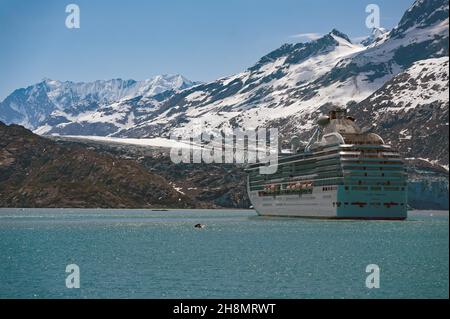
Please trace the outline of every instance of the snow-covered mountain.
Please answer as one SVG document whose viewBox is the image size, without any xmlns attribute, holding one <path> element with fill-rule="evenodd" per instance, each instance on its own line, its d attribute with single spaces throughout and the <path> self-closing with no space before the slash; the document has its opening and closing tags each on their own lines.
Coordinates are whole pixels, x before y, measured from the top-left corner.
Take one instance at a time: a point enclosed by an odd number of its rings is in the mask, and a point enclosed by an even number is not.
<svg viewBox="0 0 450 319">
<path fill-rule="evenodd" d="M 350 107 L 350 111 L 355 114 L 359 123 L 364 127 L 370 127 L 382 135 L 386 142 L 394 145 L 403 153 L 409 156 L 442 165 L 448 169 L 449 113 L 449 56 L 418 61 L 386 83 L 378 90 L 359 104 Z"/>
<path fill-rule="evenodd" d="M 331 106 L 344 106 L 357 104 L 379 89 L 385 83 L 417 61 L 432 58 L 445 57 L 449 55 L 448 43 L 449 31 L 449 6 L 446 0 L 417 0 L 405 13 L 397 27 L 378 39 L 363 50 L 339 61 L 332 69 L 319 79 L 313 82 L 317 86 L 312 88 L 320 94 L 324 89 L 333 85 L 339 88 L 349 86 L 354 90 L 346 89 L 341 100 L 334 99 L 328 104 L 319 103 L 309 108 L 315 119 L 319 112 L 324 110 Z M 306 134 L 304 128 L 309 126 L 310 117 L 304 115 L 296 116 L 278 121 L 285 132 L 296 132 L 305 139 L 310 132 L 306 130 Z M 351 95 L 355 91 L 361 93 L 358 95 Z"/>
<path fill-rule="evenodd" d="M 379 41 L 384 37 L 388 35 L 389 33 L 385 28 L 379 27 L 375 27 L 374 29 L 373 27 L 371 34 L 360 42 L 362 45 L 367 46 L 368 46 L 377 41 Z"/>
<path fill-rule="evenodd" d="M 373 30 L 365 44 L 355 44 L 342 32 L 333 30 L 319 39 L 308 43 L 286 44 L 264 56 L 255 65 L 240 73 L 219 79 L 210 83 L 198 84 L 182 79 L 159 90 L 148 89 L 145 83 L 130 81 L 92 83 L 68 90 L 60 82 L 45 81 L 26 89 L 17 90 L 0 105 L 0 118 L 29 125 L 41 134 L 96 135 L 123 137 L 143 137 L 166 136 L 175 131 L 180 132 L 203 129 L 215 129 L 228 130 L 234 127 L 254 128 L 259 126 L 278 127 L 285 138 L 295 134 L 306 140 L 309 136 L 318 115 L 333 106 L 347 106 L 366 124 L 373 120 L 379 124 L 380 130 L 387 129 L 381 115 L 387 99 L 392 99 L 391 108 L 403 109 L 395 115 L 407 114 L 394 131 L 406 133 L 407 127 L 413 128 L 415 112 L 422 123 L 439 114 L 430 129 L 448 125 L 448 98 L 440 94 L 448 88 L 448 74 L 441 70 L 449 53 L 448 44 L 449 9 L 448 0 L 416 0 L 405 13 L 397 26 L 389 32 L 382 29 Z M 417 148 L 405 139 L 400 148 L 411 156 L 421 155 L 412 151 Z M 448 165 L 448 156 L 436 153 L 429 159 L 443 159 L 442 165 Z M 439 111 L 422 111 L 439 103 Z M 407 106 L 401 101 L 412 96 L 416 97 Z M 430 102 L 430 96 L 438 94 L 440 102 Z M 425 81 L 421 74 L 429 74 Z M 421 85 L 412 86 L 413 80 Z M 96 90 L 97 86 L 108 89 Z"/>
<path fill-rule="evenodd" d="M 374 89 L 355 90 L 353 83 L 347 83 L 338 87 L 332 84 L 321 88 L 321 92 L 317 94 L 315 82 L 325 75 L 341 60 L 364 50 L 364 46 L 352 44 L 347 36 L 333 29 L 330 33 L 315 41 L 307 43 L 287 44 L 261 58 L 259 62 L 244 72 L 212 82 L 196 86 L 182 91 L 159 104 L 155 110 L 146 120 L 141 122 L 130 130 L 121 132 L 121 136 L 149 136 L 157 134 L 167 134 L 173 130 L 180 131 L 200 128 L 207 129 L 230 129 L 236 126 L 252 128 L 262 125 L 276 118 L 284 118 L 300 114 L 302 112 L 308 113 L 313 105 L 341 99 L 344 95 L 358 96 L 362 99 L 372 93 Z M 345 97 L 342 103 L 347 102 Z"/>
<path fill-rule="evenodd" d="M 28 128 L 33 129 L 58 117 L 63 117 L 67 115 L 67 119 L 76 117 L 87 112 L 95 110 L 99 107 L 124 99 L 129 99 L 137 97 L 148 98 L 168 91 L 181 90 L 196 84 L 180 75 L 159 75 L 147 80 L 139 81 L 117 79 L 75 83 L 70 81 L 63 82 L 49 79 L 45 79 L 41 82 L 26 88 L 16 90 L 0 104 L 0 120 L 9 123 L 18 123 Z"/>
<path fill-rule="evenodd" d="M 244 72 L 185 90 L 156 105 L 152 104 L 154 111 L 131 129 L 119 132 L 119 136 L 143 136 L 166 135 L 170 132 L 197 129 L 227 129 L 237 126 L 248 128 L 262 126 L 278 127 L 286 135 L 298 134 L 306 140 L 319 113 L 332 106 L 345 106 L 361 102 L 398 74 L 420 60 L 448 56 L 448 2 L 443 0 L 417 0 L 404 15 L 397 27 L 377 38 L 368 46 L 353 44 L 345 34 L 335 30 L 317 40 L 308 43 L 286 44 L 265 56 L 256 64 Z"/>
</svg>

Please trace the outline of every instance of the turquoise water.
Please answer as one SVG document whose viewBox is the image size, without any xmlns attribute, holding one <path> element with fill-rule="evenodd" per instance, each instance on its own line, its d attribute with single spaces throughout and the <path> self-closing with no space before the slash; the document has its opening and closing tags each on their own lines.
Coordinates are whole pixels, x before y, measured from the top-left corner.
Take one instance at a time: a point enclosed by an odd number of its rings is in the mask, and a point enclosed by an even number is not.
<svg viewBox="0 0 450 319">
<path fill-rule="evenodd" d="M 417 211 L 410 213 L 408 221 L 333 221 L 302 219 L 259 218 L 253 211 L 194 210 L 174 211 L 127 210 L 36 209 L 0 209 L 0 297 L 39 298 L 57 297 L 66 298 L 332 298 L 419 298 L 449 298 L 449 223 L 448 212 Z M 65 287 L 66 265 L 75 263 L 80 267 L 80 289 L 69 289 Z M 368 264 L 377 264 L 380 268 L 380 289 L 367 289 L 365 283 L 367 274 L 365 270 Z M 205 229 L 197 229 L 192 226 L 197 223 L 207 224 Z"/>
</svg>

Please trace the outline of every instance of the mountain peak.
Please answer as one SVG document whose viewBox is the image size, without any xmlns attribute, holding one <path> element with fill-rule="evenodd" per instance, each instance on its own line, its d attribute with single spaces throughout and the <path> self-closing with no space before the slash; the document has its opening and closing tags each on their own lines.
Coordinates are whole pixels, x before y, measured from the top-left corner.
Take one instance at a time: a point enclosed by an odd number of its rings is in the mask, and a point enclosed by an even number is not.
<svg viewBox="0 0 450 319">
<path fill-rule="evenodd" d="M 375 42 L 379 39 L 381 38 L 389 32 L 387 29 L 380 27 L 374 27 L 374 29 L 373 27 L 369 36 L 368 36 L 360 42 L 362 45 L 367 46 Z"/>
<path fill-rule="evenodd" d="M 446 22 L 448 31 L 449 4 L 447 0 L 416 0 L 412 5 L 405 13 L 397 26 L 393 30 L 391 36 L 394 37 L 402 38 L 407 30 L 414 28 L 422 29 L 440 23 Z"/>
<path fill-rule="evenodd" d="M 343 39 L 350 43 L 352 43 L 349 37 L 345 34 L 334 28 L 329 34 L 329 35 L 338 37 Z"/>
<path fill-rule="evenodd" d="M 44 77 L 41 81 L 41 83 L 43 83 L 49 85 L 54 85 L 60 83 L 60 81 L 51 79 L 51 78 Z"/>
<path fill-rule="evenodd" d="M 387 32 L 388 32 L 387 29 L 380 27 L 373 27 L 371 31 L 371 35 L 375 37 L 378 37 L 383 34 Z"/>
</svg>

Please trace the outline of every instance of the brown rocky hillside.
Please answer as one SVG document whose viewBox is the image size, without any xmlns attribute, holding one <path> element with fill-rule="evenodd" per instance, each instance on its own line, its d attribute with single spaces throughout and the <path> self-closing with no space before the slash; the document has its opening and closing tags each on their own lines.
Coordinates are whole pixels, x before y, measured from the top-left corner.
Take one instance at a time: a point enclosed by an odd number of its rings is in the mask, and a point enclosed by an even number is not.
<svg viewBox="0 0 450 319">
<path fill-rule="evenodd" d="M 198 206 L 190 198 L 176 191 L 164 178 L 145 169 L 134 161 L 115 158 L 108 154 L 101 154 L 78 145 L 61 145 L 53 141 L 36 135 L 21 126 L 15 125 L 8 126 L 0 122 L 0 207 L 60 207 L 149 208 L 172 207 L 185 208 Z"/>
</svg>

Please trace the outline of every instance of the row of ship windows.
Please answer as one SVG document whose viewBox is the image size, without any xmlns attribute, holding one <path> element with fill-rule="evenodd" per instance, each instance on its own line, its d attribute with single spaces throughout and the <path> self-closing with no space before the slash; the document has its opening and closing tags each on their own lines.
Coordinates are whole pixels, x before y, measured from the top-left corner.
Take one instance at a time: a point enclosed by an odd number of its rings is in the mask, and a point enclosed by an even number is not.
<svg viewBox="0 0 450 319">
<path fill-rule="evenodd" d="M 342 178 L 334 178 L 330 179 L 327 179 L 314 181 L 314 186 L 323 186 L 338 185 L 342 185 L 343 183 L 343 182 Z"/>
<path fill-rule="evenodd" d="M 395 153 L 390 150 L 382 148 L 367 149 L 357 148 L 346 148 L 341 150 L 344 152 L 353 152 L 372 153 L 383 153 L 398 154 L 396 153 Z"/>
<path fill-rule="evenodd" d="M 349 162 L 353 164 L 367 164 L 371 165 L 375 164 L 390 165 L 402 165 L 404 164 L 400 161 L 371 161 L 353 160 L 349 160 L 346 162 Z"/>
<path fill-rule="evenodd" d="M 367 186 L 365 185 L 382 186 L 406 186 L 406 180 L 404 179 L 397 178 L 393 180 L 379 179 L 362 180 L 358 180 L 350 178 L 345 178 L 345 183 L 342 176 L 336 176 L 336 174 L 332 174 L 332 176 L 326 176 L 329 174 L 319 174 L 318 178 L 322 177 L 324 179 L 314 180 L 312 181 L 315 186 L 342 185 L 343 184 L 348 185 Z M 265 180 L 254 179 L 256 180 L 250 180 L 250 186 L 265 186 Z M 283 179 L 283 182 L 289 182 L 302 181 L 299 179 L 293 180 L 291 179 Z"/>
<path fill-rule="evenodd" d="M 331 168 L 340 169 L 340 162 L 337 160 L 329 160 L 325 161 L 316 162 L 309 164 L 297 163 L 281 165 L 278 166 L 278 170 L 279 172 L 290 173 L 300 172 L 304 171 L 308 172 L 312 170 L 315 170 L 327 168 Z"/>
<path fill-rule="evenodd" d="M 308 172 L 311 170 L 319 171 L 318 170 L 341 170 L 341 165 L 339 161 L 322 161 L 324 162 L 314 163 L 307 165 L 303 164 L 299 164 L 279 165 L 278 169 L 276 174 L 282 174 L 295 173 Z M 386 170 L 405 171 L 401 162 L 377 162 L 369 163 L 365 162 L 360 164 L 370 165 L 372 166 L 353 166 L 358 163 L 353 162 L 351 163 L 343 163 L 342 169 L 347 170 L 364 170 L 362 171 L 371 170 Z M 259 175 L 259 171 L 255 170 L 250 172 L 250 176 L 255 176 Z M 373 166 L 372 165 L 380 165 L 380 164 L 384 165 L 395 164 L 395 167 Z M 269 175 L 271 176 L 275 174 Z"/>
<path fill-rule="evenodd" d="M 399 166 L 395 167 L 391 167 L 375 166 L 370 167 L 362 166 L 364 167 L 358 166 L 351 166 L 345 165 L 342 167 L 346 170 L 388 170 L 401 171 L 405 171 L 407 170 Z"/>
<path fill-rule="evenodd" d="M 406 205 L 404 203 L 390 202 L 380 203 L 382 202 L 374 202 L 370 203 L 362 202 L 333 202 L 333 207 L 341 207 L 342 205 L 346 206 L 350 205 L 355 206 L 364 207 L 368 205 L 376 207 L 381 207 L 382 205 L 388 208 L 392 207 L 393 206 L 402 206 Z"/>
<path fill-rule="evenodd" d="M 342 155 L 342 158 L 362 158 L 360 159 L 369 158 L 387 158 L 385 159 L 394 158 L 398 158 L 401 156 L 393 155 L 385 155 L 381 153 L 377 153 L 379 154 L 358 154 L 360 155 L 352 154 L 348 154 Z"/>
<path fill-rule="evenodd" d="M 375 191 L 382 191 L 383 189 L 386 191 L 404 191 L 405 189 L 405 187 L 392 187 L 386 186 L 382 188 L 383 187 L 377 186 L 373 186 L 371 187 L 370 188 L 370 190 Z M 354 186 L 350 188 L 350 186 L 345 186 L 345 190 L 348 191 L 351 189 L 352 190 L 367 191 L 368 189 L 369 191 L 369 187 L 363 186 Z"/>
<path fill-rule="evenodd" d="M 362 181 L 361 180 L 355 181 L 358 185 L 365 184 L 389 185 L 391 184 L 403 184 L 405 175 L 401 173 L 380 174 L 356 173 L 352 173 L 344 172 L 345 179 L 350 182 L 361 177 L 368 177 L 371 179 Z M 266 180 L 280 179 L 284 179 L 297 177 L 301 177 L 301 175 L 295 176 L 291 174 L 276 174 L 269 176 L 262 176 L 251 178 L 250 182 L 255 183 L 262 182 Z M 339 172 L 333 171 L 327 172 L 318 172 L 317 177 L 321 178 L 325 178 L 342 177 Z M 314 184 L 317 186 L 321 186 L 321 184 Z M 392 180 L 386 180 L 387 178 Z"/>
<path fill-rule="evenodd" d="M 345 184 L 348 185 L 356 185 L 361 186 L 365 185 L 384 186 L 406 186 L 406 181 L 402 180 L 401 181 L 385 180 L 367 180 L 363 181 L 359 180 L 360 181 L 348 180 L 346 178 Z"/>
<path fill-rule="evenodd" d="M 355 140 L 345 139 L 345 143 L 347 144 L 358 145 L 381 145 L 383 144 L 379 141 L 373 141 Z"/>
<path fill-rule="evenodd" d="M 320 165 L 302 166 L 295 166 L 285 167 L 279 168 L 279 172 L 288 173 L 294 173 L 299 172 L 297 173 L 305 172 L 310 173 L 308 172 L 314 171 L 335 170 L 340 170 L 341 167 L 339 163 L 333 163 L 331 164 Z"/>
<path fill-rule="evenodd" d="M 253 177 L 267 179 L 272 179 L 276 176 L 284 176 L 306 172 L 310 173 L 309 170 L 313 167 L 304 167 L 294 166 L 286 167 L 286 166 L 278 169 L 277 173 L 269 175 L 261 175 L 256 171 L 251 172 L 250 176 Z M 346 172 L 354 170 L 371 171 L 391 171 L 404 172 L 407 170 L 400 167 L 389 167 L 377 166 L 373 167 L 361 166 L 352 166 L 344 165 L 343 168 Z M 316 173 L 318 168 L 322 168 L 319 172 L 334 171 L 340 171 L 340 165 L 331 165 L 328 163 L 324 165 L 314 166 Z M 356 175 L 360 173 L 355 172 L 352 172 L 352 174 Z M 369 173 L 362 173 L 359 174 L 364 174 L 365 177 Z M 381 176 L 385 176 L 383 172 Z"/>
<path fill-rule="evenodd" d="M 292 190 L 280 189 L 272 191 L 259 191 L 258 194 L 259 197 L 270 196 L 286 195 L 295 194 L 300 194 L 298 195 L 305 194 L 311 194 L 313 193 L 313 189 L 311 188 L 307 189 L 298 189 Z"/>
<path fill-rule="evenodd" d="M 348 171 L 344 172 L 344 176 L 362 176 L 369 177 L 367 176 L 374 177 L 383 177 L 387 175 L 384 173 L 370 173 L 364 172 L 366 173 L 358 172 L 346 172 Z M 388 173 L 387 177 L 402 177 L 405 175 L 401 172 L 397 173 Z"/>
<path fill-rule="evenodd" d="M 316 169 L 320 169 L 326 167 L 340 167 L 340 162 L 338 161 L 325 161 L 323 162 L 319 162 L 306 165 L 298 165 L 296 164 L 282 167 L 282 170 L 286 171 L 298 171 Z"/>
<path fill-rule="evenodd" d="M 320 160 L 316 160 L 309 163 L 300 162 L 296 162 L 282 163 L 278 162 L 278 169 L 279 171 L 284 170 L 305 169 L 312 169 L 327 166 L 335 165 L 339 165 L 339 167 L 341 163 L 338 156 L 335 158 L 331 158 Z M 257 174 L 258 170 L 253 170 L 249 172 L 251 173 L 249 174 Z"/>
<path fill-rule="evenodd" d="M 298 156 L 290 156 L 285 158 L 279 159 L 279 163 L 287 162 L 290 161 L 295 160 L 310 159 L 315 160 L 316 158 L 314 157 L 317 157 L 334 154 L 339 155 L 338 151 L 336 148 L 335 150 L 327 151 L 322 152 L 322 151 L 314 153 L 308 154 L 302 154 Z"/>
<path fill-rule="evenodd" d="M 405 191 L 405 186 L 383 186 L 385 187 L 377 186 L 346 186 L 343 188 L 347 191 L 353 190 L 358 191 L 370 191 L 368 190 L 375 191 Z M 277 190 L 274 192 L 264 192 L 271 195 L 275 193 L 279 194 L 304 193 L 308 193 L 313 190 L 308 188 L 308 191 L 302 190 Z M 326 186 L 322 187 L 322 191 L 326 192 L 331 191 L 335 191 L 339 187 L 336 185 L 343 184 L 338 181 L 331 182 L 327 181 L 326 183 L 329 185 L 331 184 L 334 186 Z M 261 185 L 255 185 L 251 187 L 251 191 L 260 190 L 265 186 Z M 314 185 L 317 186 L 318 182 L 315 182 Z M 277 192 L 281 191 L 281 193 Z"/>
<path fill-rule="evenodd" d="M 329 170 L 325 170 L 317 172 L 316 171 L 312 171 L 308 174 L 302 174 L 304 175 L 296 174 L 290 174 L 286 172 L 274 173 L 276 174 L 260 176 L 251 178 L 251 181 L 256 181 L 271 180 L 283 178 L 292 178 L 304 176 L 308 176 L 314 173 L 319 177 L 325 178 L 326 177 L 341 177 L 341 172 L 336 170 L 337 169 L 333 169 Z"/>
<path fill-rule="evenodd" d="M 336 178 L 330 178 L 322 180 L 314 180 L 312 181 L 315 187 L 316 186 L 321 186 L 338 185 L 342 185 L 343 183 L 343 179 L 338 177 Z M 257 181 L 251 180 L 250 182 L 251 188 L 255 188 L 251 190 L 256 190 L 256 188 L 263 188 L 266 184 L 265 181 Z M 289 180 L 287 180 L 283 182 L 291 182 L 300 181 L 298 180 L 293 180 L 295 181 Z"/>
<path fill-rule="evenodd" d="M 293 161 L 297 160 L 302 161 L 307 161 L 312 160 L 316 161 L 318 156 L 319 157 L 335 154 L 338 159 L 340 156 L 338 148 L 333 150 L 327 151 L 322 151 L 314 153 L 308 154 L 295 155 L 282 158 L 278 161 L 280 165 L 284 163 Z M 362 155 L 366 155 L 363 153 L 374 153 L 381 154 L 379 153 L 384 152 L 387 150 L 381 149 L 373 150 L 367 149 L 366 148 L 362 154 Z M 350 148 L 352 149 L 346 149 L 342 151 L 361 151 L 361 149 L 356 149 Z M 399 155 L 394 153 L 390 153 L 389 156 L 397 158 Z M 355 155 L 345 155 L 348 157 L 359 157 L 358 155 L 354 156 Z M 368 157 L 373 157 L 372 155 L 368 155 Z M 374 156 L 377 157 L 379 156 Z"/>
</svg>

